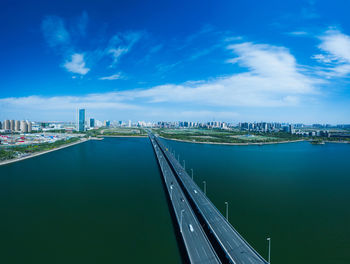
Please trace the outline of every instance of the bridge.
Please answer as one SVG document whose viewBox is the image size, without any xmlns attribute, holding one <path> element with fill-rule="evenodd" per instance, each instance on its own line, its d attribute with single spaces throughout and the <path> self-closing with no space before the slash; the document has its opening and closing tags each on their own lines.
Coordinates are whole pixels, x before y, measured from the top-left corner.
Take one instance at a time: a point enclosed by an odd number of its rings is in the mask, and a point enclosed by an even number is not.
<svg viewBox="0 0 350 264">
<path fill-rule="evenodd" d="M 268 264 L 268 263 L 233 227 L 208 198 L 205 194 L 192 179 L 174 156 L 158 137 L 149 132 L 149 136 L 156 154 L 164 179 L 166 189 L 167 189 L 180 231 L 180 234 L 184 242 L 189 261 L 191 263 L 221 263 L 244 264 L 248 263 L 255 264 Z"/>
<path fill-rule="evenodd" d="M 170 203 L 178 225 L 178 229 L 186 250 L 188 259 L 190 263 L 198 263 L 217 264 L 221 263 L 205 234 L 190 205 L 175 177 L 165 157 L 156 142 L 153 135 L 150 135 L 151 142 L 153 146 L 158 162 L 162 172 L 163 182 L 168 194 L 168 198 L 170 199 Z"/>
</svg>

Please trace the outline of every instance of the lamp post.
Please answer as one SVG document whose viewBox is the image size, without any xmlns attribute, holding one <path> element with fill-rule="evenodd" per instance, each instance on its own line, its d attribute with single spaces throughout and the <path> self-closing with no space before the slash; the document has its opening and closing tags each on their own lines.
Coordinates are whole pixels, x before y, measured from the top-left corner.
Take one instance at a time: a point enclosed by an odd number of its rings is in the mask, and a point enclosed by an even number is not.
<svg viewBox="0 0 350 264">
<path fill-rule="evenodd" d="M 191 171 L 192 181 L 193 179 L 193 169 L 191 167 Z"/>
<path fill-rule="evenodd" d="M 182 209 L 184 210 L 181 210 L 180 224 L 180 231 L 182 234 L 182 226 L 183 212 L 186 210 Z"/>
<path fill-rule="evenodd" d="M 204 189 L 204 193 L 206 196 L 206 181 L 203 181 Z"/>
<path fill-rule="evenodd" d="M 227 222 L 229 220 L 228 217 L 228 205 L 229 205 L 227 201 L 225 202 L 226 208 L 226 216 Z"/>
<path fill-rule="evenodd" d="M 271 262 L 270 263 L 271 255 L 271 238 L 269 237 L 267 238 L 268 244 L 268 263 L 270 264 Z"/>
</svg>

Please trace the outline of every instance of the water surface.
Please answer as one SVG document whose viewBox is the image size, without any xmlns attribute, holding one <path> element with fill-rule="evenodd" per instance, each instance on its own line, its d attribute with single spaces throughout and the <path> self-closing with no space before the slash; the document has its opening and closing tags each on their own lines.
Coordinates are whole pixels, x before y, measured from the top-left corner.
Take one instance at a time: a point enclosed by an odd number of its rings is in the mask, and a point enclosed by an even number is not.
<svg viewBox="0 0 350 264">
<path fill-rule="evenodd" d="M 58 263 L 176 263 L 180 262 L 177 245 L 160 178 L 158 167 L 149 140 L 145 138 L 107 138 L 102 141 L 91 141 L 9 165 L 0 167 L 0 263 L 13 264 L 33 263 L 37 264 Z"/>
<path fill-rule="evenodd" d="M 232 224 L 261 255 L 267 258 L 267 246 L 266 237 L 271 236 L 272 240 L 272 253 L 271 262 L 276 263 L 330 263 L 350 263 L 350 144 L 338 144 L 312 145 L 306 142 L 257 146 L 233 146 L 198 144 L 185 143 L 173 141 L 165 141 L 176 152 L 176 156 L 180 153 L 180 160 L 186 159 L 187 172 L 191 173 L 190 168 L 194 168 L 194 177 L 198 185 L 203 187 L 203 181 L 207 181 L 207 194 L 221 212 L 225 212 L 225 201 L 229 201 L 229 219 Z"/>
<path fill-rule="evenodd" d="M 180 263 L 179 253 L 155 157 L 148 138 L 107 138 L 102 141 L 91 141 L 44 155 L 5 166 L 0 167 L 0 263 L 20 264 L 25 263 L 45 264 L 54 263 Z M 203 181 L 207 181 L 207 193 L 218 209 L 224 212 L 225 201 L 229 201 L 229 217 L 232 224 L 263 257 L 267 255 L 267 235 L 272 237 L 272 263 L 309 263 L 350 263 L 350 145 L 340 144 L 312 145 L 306 142 L 287 144 L 256 146 L 229 146 L 198 144 L 166 141 L 186 163 L 187 170 L 194 169 L 194 178 L 201 187 Z"/>
</svg>

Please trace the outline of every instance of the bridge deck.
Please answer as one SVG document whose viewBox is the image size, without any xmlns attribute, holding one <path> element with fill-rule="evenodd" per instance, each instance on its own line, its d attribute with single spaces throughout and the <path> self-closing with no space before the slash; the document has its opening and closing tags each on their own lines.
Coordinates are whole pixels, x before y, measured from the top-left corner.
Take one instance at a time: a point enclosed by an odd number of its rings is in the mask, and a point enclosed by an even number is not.
<svg viewBox="0 0 350 264">
<path fill-rule="evenodd" d="M 180 231 L 190 262 L 194 264 L 200 263 L 209 264 L 219 264 L 221 263 L 205 234 L 193 211 L 176 179 L 167 161 L 162 152 L 152 136 L 150 136 L 151 141 L 161 169 L 167 191 L 168 191 L 170 199 Z"/>
<path fill-rule="evenodd" d="M 268 262 L 257 253 L 244 239 L 224 217 L 200 189 L 187 173 L 174 156 L 156 136 L 155 139 L 165 155 L 177 177 L 179 182 L 186 194 L 188 199 L 191 201 L 195 208 L 192 207 L 196 213 L 200 215 L 209 229 L 211 234 L 215 237 L 216 241 L 221 247 L 230 263 L 241 264 L 251 263 L 258 264 L 268 264 Z"/>
</svg>

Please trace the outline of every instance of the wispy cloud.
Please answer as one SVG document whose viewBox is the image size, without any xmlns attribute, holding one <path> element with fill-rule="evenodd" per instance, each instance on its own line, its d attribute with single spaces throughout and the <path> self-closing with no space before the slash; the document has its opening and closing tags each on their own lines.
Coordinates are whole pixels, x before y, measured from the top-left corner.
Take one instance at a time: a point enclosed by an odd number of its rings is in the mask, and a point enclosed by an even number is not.
<svg viewBox="0 0 350 264">
<path fill-rule="evenodd" d="M 106 53 L 111 55 L 113 60 L 112 65 L 111 63 L 110 67 L 115 67 L 115 66 L 119 61 L 122 56 L 128 53 L 135 44 L 139 41 L 142 36 L 142 32 L 128 32 L 126 33 L 119 33 L 113 36 L 109 42 L 109 44 L 106 50 Z"/>
<path fill-rule="evenodd" d="M 58 108 L 62 107 L 75 108 L 81 106 L 92 108 L 100 107 L 107 108 L 114 108 L 118 107 L 133 108 L 136 104 L 144 107 L 159 106 L 163 104 L 181 104 L 185 110 L 189 106 L 203 107 L 207 108 L 212 106 L 227 109 L 223 111 L 234 112 L 231 108 L 240 106 L 259 107 L 277 107 L 294 106 L 306 101 L 311 97 L 317 96 L 319 91 L 315 86 L 323 82 L 307 73 L 302 66 L 298 65 L 293 55 L 286 48 L 249 42 L 230 45 L 226 48 L 231 51 L 235 57 L 235 63 L 247 70 L 244 72 L 215 78 L 208 80 L 191 81 L 180 84 L 166 84 L 148 88 L 87 95 L 80 97 L 57 97 L 47 98 L 37 97 L 9 98 L 1 99 L 2 107 L 6 103 L 13 106 L 24 105 L 35 107 L 52 108 Z M 74 54 L 71 60 L 65 64 L 66 68 L 74 73 L 85 74 L 90 70 L 85 66 L 83 54 Z M 100 79 L 109 80 L 120 78 L 120 72 L 111 76 L 104 77 Z"/>
<path fill-rule="evenodd" d="M 78 17 L 76 25 L 77 30 L 76 30 L 80 35 L 85 36 L 86 34 L 87 27 L 88 23 L 88 15 L 86 11 L 84 11 L 80 17 Z"/>
<path fill-rule="evenodd" d="M 109 40 L 102 43 L 98 43 L 98 45 L 87 50 L 78 45 L 79 41 L 87 34 L 88 14 L 84 11 L 82 15 L 72 20 L 75 23 L 69 27 L 66 26 L 63 18 L 56 16 L 48 16 L 43 19 L 41 28 L 44 36 L 48 44 L 51 48 L 54 48 L 63 59 L 63 67 L 69 72 L 84 76 L 97 64 L 105 57 L 112 57 L 112 62 L 107 66 L 114 68 L 123 56 L 128 53 L 139 40 L 143 36 L 143 32 L 131 31 L 125 33 L 119 32 L 109 38 L 105 38 Z M 85 67 L 88 63 L 89 68 Z"/>
<path fill-rule="evenodd" d="M 45 110 L 45 113 L 64 112 L 71 115 L 77 107 L 84 107 L 95 113 L 103 112 L 105 117 L 107 111 L 110 116 L 120 114 L 120 110 L 127 110 L 129 118 L 136 117 L 147 118 L 151 120 L 160 120 L 196 119 L 209 120 L 214 117 L 229 120 L 241 115 L 236 109 L 264 109 L 293 107 L 312 101 L 320 95 L 317 85 L 323 82 L 312 76 L 302 66 L 298 65 L 295 58 L 286 48 L 263 44 L 258 44 L 250 42 L 244 42 L 227 46 L 228 50 L 235 56 L 235 63 L 247 70 L 243 72 L 205 80 L 190 81 L 179 84 L 167 84 L 146 88 L 85 95 L 86 96 L 66 96 L 46 97 L 36 96 L 0 99 L 0 108 L 10 112 L 14 109 L 33 113 Z M 114 76 L 101 77 L 105 80 L 119 78 L 119 73 Z"/>
<path fill-rule="evenodd" d="M 41 27 L 44 35 L 44 36 L 48 44 L 52 47 L 56 47 L 64 45 L 68 45 L 70 41 L 70 35 L 67 30 L 64 23 L 63 19 L 59 17 L 55 16 L 48 16 L 43 19 Z"/>
<path fill-rule="evenodd" d="M 234 106 L 252 106 L 269 107 L 297 105 L 308 96 L 316 95 L 318 92 L 316 85 L 323 82 L 315 77 L 310 77 L 301 66 L 297 64 L 295 59 L 286 48 L 247 42 L 228 46 L 237 57 L 235 59 L 240 66 L 248 69 L 248 71 L 241 73 L 213 79 L 208 81 L 188 82 L 180 85 L 170 84 L 157 86 L 149 89 L 129 91 L 125 92 L 124 96 L 135 98 L 142 98 L 150 103 L 159 103 L 163 102 L 180 103 L 194 103 L 200 105 L 207 105 L 231 107 Z"/>
<path fill-rule="evenodd" d="M 90 69 L 86 67 L 86 64 L 84 60 L 84 54 L 80 54 L 76 53 L 71 56 L 70 60 L 65 62 L 63 66 L 67 71 L 74 73 L 83 75 L 87 74 L 90 70 Z"/>
<path fill-rule="evenodd" d="M 121 73 L 118 73 L 114 74 L 110 76 L 101 77 L 98 79 L 103 80 L 112 80 L 123 79 L 124 77 Z"/>
<path fill-rule="evenodd" d="M 296 36 L 307 36 L 308 34 L 308 32 L 304 31 L 294 31 L 286 33 L 289 35 Z"/>
<path fill-rule="evenodd" d="M 321 42 L 318 47 L 323 53 L 312 56 L 315 60 L 321 63 L 325 64 L 325 66 L 319 73 L 327 76 L 328 77 L 340 77 L 347 76 L 350 72 L 350 36 L 347 35 L 336 29 L 329 29 L 323 34 L 319 38 Z"/>
</svg>

